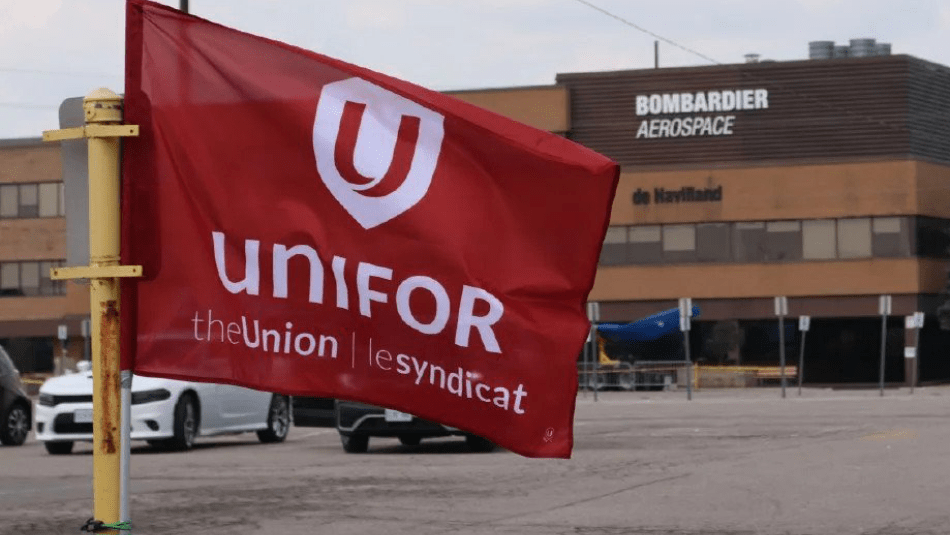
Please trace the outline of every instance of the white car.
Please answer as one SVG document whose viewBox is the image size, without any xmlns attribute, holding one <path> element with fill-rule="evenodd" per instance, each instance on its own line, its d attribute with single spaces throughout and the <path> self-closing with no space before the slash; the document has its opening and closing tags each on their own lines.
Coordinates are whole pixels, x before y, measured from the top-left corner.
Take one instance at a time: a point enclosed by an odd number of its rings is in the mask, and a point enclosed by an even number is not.
<svg viewBox="0 0 950 535">
<path fill-rule="evenodd" d="M 147 440 L 153 446 L 175 450 L 186 450 L 192 447 L 197 437 L 248 432 L 256 432 L 261 442 L 282 442 L 287 436 L 291 422 L 289 397 L 231 385 L 189 382 L 169 379 L 133 376 L 131 403 L 131 440 Z M 79 371 L 48 379 L 40 388 L 35 417 L 36 440 L 42 441 L 50 454 L 69 454 L 75 441 L 92 441 L 93 408 L 92 403 L 93 381 L 88 360 L 80 363 Z"/>
</svg>

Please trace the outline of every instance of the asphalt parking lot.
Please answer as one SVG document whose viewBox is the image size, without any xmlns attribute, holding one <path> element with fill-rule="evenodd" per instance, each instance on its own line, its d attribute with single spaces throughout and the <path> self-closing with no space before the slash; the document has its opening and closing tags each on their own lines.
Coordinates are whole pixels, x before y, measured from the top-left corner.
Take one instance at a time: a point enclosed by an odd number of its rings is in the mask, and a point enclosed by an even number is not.
<svg viewBox="0 0 950 535">
<path fill-rule="evenodd" d="M 260 445 L 253 434 L 199 441 L 197 449 L 186 453 L 158 453 L 134 444 L 132 459 L 132 522 L 135 535 L 181 532 L 212 535 L 241 533 L 400 534 L 647 534 L 651 535 L 806 534 L 920 535 L 950 533 L 950 386 L 917 388 L 914 392 L 890 388 L 882 398 L 876 390 L 805 389 L 801 398 L 793 388 L 783 400 L 777 388 L 696 391 L 689 402 L 684 391 L 619 393 L 578 394 L 574 456 L 568 460 L 527 459 L 505 451 L 483 454 L 469 453 L 458 438 L 433 441 L 406 448 L 393 439 L 374 439 L 366 455 L 345 454 L 333 430 L 294 427 L 285 444 Z M 0 533 L 76 533 L 92 512 L 92 447 L 80 444 L 71 456 L 51 456 L 31 437 L 23 447 L 0 447 Z"/>
</svg>

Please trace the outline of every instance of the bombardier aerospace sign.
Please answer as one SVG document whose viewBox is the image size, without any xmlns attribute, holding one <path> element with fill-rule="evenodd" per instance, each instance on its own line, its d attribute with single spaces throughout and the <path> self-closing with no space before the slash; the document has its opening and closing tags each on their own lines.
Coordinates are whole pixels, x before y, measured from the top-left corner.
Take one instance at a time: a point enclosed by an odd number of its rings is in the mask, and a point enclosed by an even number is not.
<svg viewBox="0 0 950 535">
<path fill-rule="evenodd" d="M 645 117 L 662 115 L 664 118 L 646 118 L 640 121 L 635 138 L 667 138 L 732 135 L 737 117 L 735 111 L 768 109 L 768 89 L 739 89 L 638 95 L 635 100 L 637 117 Z"/>
<path fill-rule="evenodd" d="M 523 125 L 438 93 L 322 55 L 219 26 L 147 0 L 128 0 L 125 121 L 141 126 L 141 136 L 123 144 L 122 262 L 143 265 L 144 278 L 124 289 L 122 306 L 125 364 L 138 374 L 239 385 L 283 394 L 344 399 L 379 405 L 451 426 L 532 457 L 568 457 L 573 444 L 572 423 L 577 384 L 576 360 L 590 327 L 583 308 L 593 281 L 620 169 L 614 162 L 567 139 Z"/>
</svg>

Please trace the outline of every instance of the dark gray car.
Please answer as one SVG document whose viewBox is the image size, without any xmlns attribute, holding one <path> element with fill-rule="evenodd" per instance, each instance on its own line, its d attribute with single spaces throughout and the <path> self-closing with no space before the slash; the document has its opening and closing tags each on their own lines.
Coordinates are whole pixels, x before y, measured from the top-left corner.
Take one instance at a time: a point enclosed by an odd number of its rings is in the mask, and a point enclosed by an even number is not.
<svg viewBox="0 0 950 535">
<path fill-rule="evenodd" d="M 32 425 L 32 404 L 24 388 L 18 371 L 6 351 L 0 346 L 0 444 L 18 446 L 24 443 Z"/>
<path fill-rule="evenodd" d="M 335 400 L 336 416 L 336 427 L 339 433 L 344 450 L 349 453 L 363 453 L 367 451 L 370 437 L 395 437 L 405 446 L 417 446 L 423 438 L 453 436 L 463 436 L 470 450 L 478 452 L 489 452 L 495 449 L 495 445 L 490 441 L 481 437 L 464 432 L 458 429 L 419 418 L 409 414 L 368 404 L 341 400 Z"/>
</svg>

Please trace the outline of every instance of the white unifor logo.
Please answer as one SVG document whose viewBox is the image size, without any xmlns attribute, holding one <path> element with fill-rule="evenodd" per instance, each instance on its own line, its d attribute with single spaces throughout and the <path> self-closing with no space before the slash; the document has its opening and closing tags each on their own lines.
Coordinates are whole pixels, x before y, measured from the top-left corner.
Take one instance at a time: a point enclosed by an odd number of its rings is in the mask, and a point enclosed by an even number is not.
<svg viewBox="0 0 950 535">
<path fill-rule="evenodd" d="M 318 172 L 331 193 L 348 213 L 365 229 L 373 228 L 401 214 L 416 204 L 425 196 L 435 171 L 444 135 L 442 115 L 362 79 L 352 78 L 324 85 L 319 99 L 313 130 L 313 144 Z"/>
</svg>

